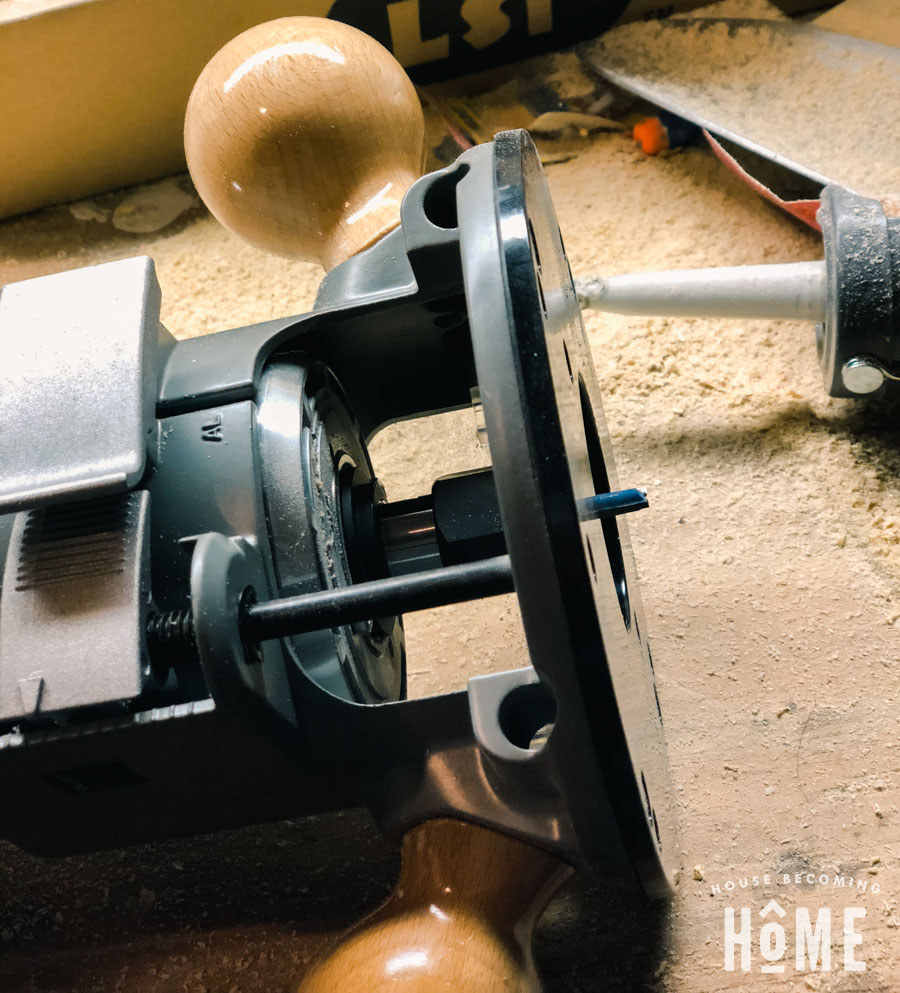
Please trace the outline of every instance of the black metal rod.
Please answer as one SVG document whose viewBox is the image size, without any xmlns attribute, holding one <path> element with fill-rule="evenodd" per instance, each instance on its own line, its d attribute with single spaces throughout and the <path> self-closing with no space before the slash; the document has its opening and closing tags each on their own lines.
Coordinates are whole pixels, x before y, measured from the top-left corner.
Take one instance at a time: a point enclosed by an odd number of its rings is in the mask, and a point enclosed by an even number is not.
<svg viewBox="0 0 900 993">
<path fill-rule="evenodd" d="M 254 604 L 245 609 L 241 625 L 243 636 L 254 641 L 262 641 L 329 628 L 512 592 L 514 587 L 509 555 L 503 555 L 488 559 L 312 593 Z"/>
</svg>

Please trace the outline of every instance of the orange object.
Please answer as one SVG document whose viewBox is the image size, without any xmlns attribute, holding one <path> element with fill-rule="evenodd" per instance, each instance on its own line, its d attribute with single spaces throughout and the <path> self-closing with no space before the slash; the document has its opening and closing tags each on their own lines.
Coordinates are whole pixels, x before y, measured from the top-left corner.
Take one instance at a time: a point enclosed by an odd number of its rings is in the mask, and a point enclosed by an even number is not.
<svg viewBox="0 0 900 993">
<path fill-rule="evenodd" d="M 668 130 L 658 117 L 644 119 L 633 127 L 632 134 L 634 140 L 646 155 L 655 155 L 669 148 L 669 141 Z"/>
<path fill-rule="evenodd" d="M 817 231 L 822 231 L 816 218 L 820 205 L 820 199 L 804 199 L 786 200 L 774 192 L 762 182 L 747 171 L 719 142 L 714 135 L 704 129 L 703 133 L 714 153 L 724 165 L 737 175 L 759 194 L 805 223 Z"/>
</svg>

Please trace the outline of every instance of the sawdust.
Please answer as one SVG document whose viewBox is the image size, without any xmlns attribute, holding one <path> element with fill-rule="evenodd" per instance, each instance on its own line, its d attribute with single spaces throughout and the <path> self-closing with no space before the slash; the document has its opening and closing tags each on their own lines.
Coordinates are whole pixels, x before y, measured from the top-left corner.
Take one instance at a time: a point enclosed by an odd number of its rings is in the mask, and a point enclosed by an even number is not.
<svg viewBox="0 0 900 993">
<path fill-rule="evenodd" d="M 718 2 L 707 4 L 691 12 L 690 17 L 709 17 L 736 18 L 740 17 L 784 20 L 788 19 L 781 9 L 767 0 L 718 0 Z"/>
<path fill-rule="evenodd" d="M 199 199 L 195 191 L 183 189 L 177 177 L 169 177 L 159 182 L 148 186 L 128 196 L 120 202 L 112 214 L 112 224 L 119 230 L 131 233 L 144 234 L 163 229 L 171 224 L 182 214 L 199 206 Z"/>
<path fill-rule="evenodd" d="M 875 196 L 900 190 L 900 129 L 892 125 L 900 116 L 900 59 L 846 48 L 825 47 L 822 42 L 834 37 L 811 30 L 783 33 L 770 24 L 716 22 L 700 18 L 624 25 L 606 35 L 597 50 L 604 63 L 659 88 L 667 103 L 696 111 L 700 116 L 862 194 Z"/>
</svg>

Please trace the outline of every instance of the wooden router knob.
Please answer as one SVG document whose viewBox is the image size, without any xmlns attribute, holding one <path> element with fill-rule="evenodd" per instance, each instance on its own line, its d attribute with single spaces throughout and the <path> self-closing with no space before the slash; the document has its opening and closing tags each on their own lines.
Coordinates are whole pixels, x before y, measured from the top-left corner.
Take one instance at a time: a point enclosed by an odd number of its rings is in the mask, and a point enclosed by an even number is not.
<svg viewBox="0 0 900 993">
<path fill-rule="evenodd" d="M 299 987 L 298 993 L 501 993 L 539 993 L 541 988 L 531 953 L 532 929 L 555 891 L 572 871 L 549 852 L 485 828 L 455 820 L 436 820 L 420 825 L 404 837 L 402 873 L 389 901 L 347 934 L 334 952 L 315 963 Z"/>
<path fill-rule="evenodd" d="M 222 224 L 257 247 L 281 255 L 318 262 L 327 270 L 369 245 L 398 224 L 400 203 L 407 188 L 421 173 L 424 157 L 424 116 L 414 87 L 395 58 L 369 35 L 340 22 L 318 17 L 288 17 L 254 26 L 227 43 L 204 68 L 190 95 L 185 122 L 185 151 L 192 179 L 206 205 Z"/>
</svg>

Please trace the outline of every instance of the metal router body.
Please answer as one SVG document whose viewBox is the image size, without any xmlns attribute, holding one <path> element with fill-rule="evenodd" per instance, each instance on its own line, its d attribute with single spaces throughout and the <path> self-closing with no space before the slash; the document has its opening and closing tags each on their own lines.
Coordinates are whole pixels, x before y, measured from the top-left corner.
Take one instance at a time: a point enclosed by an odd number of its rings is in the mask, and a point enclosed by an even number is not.
<svg viewBox="0 0 900 993">
<path fill-rule="evenodd" d="M 0 562 L 5 562 L 0 609 L 0 835 L 33 852 L 64 854 L 364 804 L 391 836 L 433 816 L 461 817 L 532 841 L 612 882 L 666 893 L 674 854 L 673 817 L 660 714 L 626 524 L 587 510 L 595 496 L 617 488 L 594 372 L 559 231 L 535 150 L 524 132 L 508 132 L 412 185 L 403 202 L 401 226 L 324 278 L 313 313 L 176 343 L 159 325 L 159 294 L 150 260 L 134 259 L 6 287 L 0 296 Z M 403 575 L 413 584 L 440 567 L 459 571 L 506 552 L 531 654 L 519 670 L 474 678 L 465 691 L 406 701 L 402 620 L 388 617 L 258 641 L 247 636 L 252 601 L 312 594 Z M 390 422 L 470 405 L 475 389 L 483 406 L 494 469 L 438 481 L 430 497 L 386 504 L 365 442 Z M 411 522 L 425 522 L 430 544 L 415 545 Z M 553 728 L 540 750 L 530 744 L 545 724 Z"/>
</svg>

